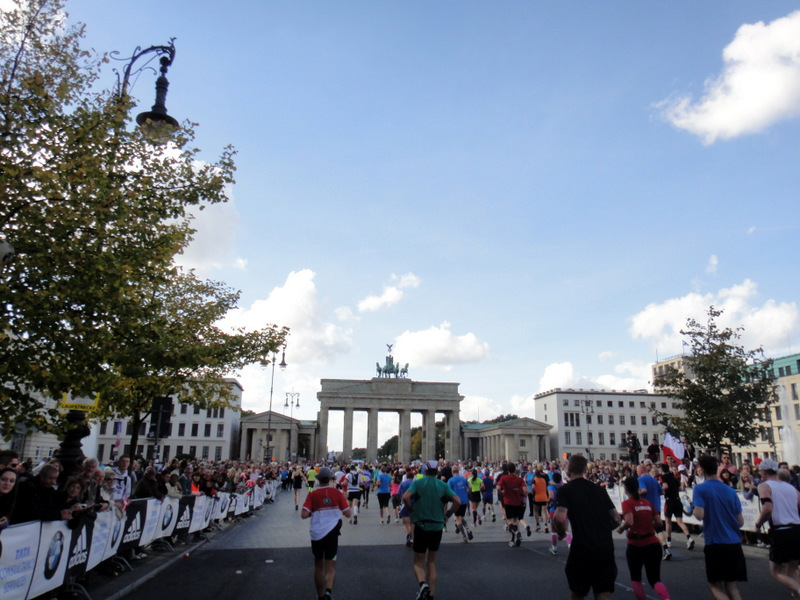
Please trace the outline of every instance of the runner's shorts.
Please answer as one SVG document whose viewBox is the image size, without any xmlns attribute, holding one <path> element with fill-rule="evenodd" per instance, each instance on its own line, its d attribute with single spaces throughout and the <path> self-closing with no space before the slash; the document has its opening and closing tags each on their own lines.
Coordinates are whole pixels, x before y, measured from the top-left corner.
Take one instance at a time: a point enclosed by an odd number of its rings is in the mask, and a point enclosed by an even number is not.
<svg viewBox="0 0 800 600">
<path fill-rule="evenodd" d="M 706 545 L 704 549 L 707 582 L 722 582 L 747 581 L 747 575 L 745 557 L 740 543 L 732 544 L 716 544 Z"/>
<path fill-rule="evenodd" d="M 337 526 L 325 536 L 318 540 L 312 540 L 311 544 L 312 554 L 316 560 L 336 560 L 338 549 L 338 539 L 342 525 L 342 521 L 340 519 Z"/>
</svg>

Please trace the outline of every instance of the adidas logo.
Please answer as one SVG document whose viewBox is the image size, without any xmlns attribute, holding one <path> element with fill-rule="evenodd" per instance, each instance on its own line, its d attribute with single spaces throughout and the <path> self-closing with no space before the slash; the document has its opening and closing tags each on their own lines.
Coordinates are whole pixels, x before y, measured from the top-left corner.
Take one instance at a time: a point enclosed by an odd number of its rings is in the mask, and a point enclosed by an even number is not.
<svg viewBox="0 0 800 600">
<path fill-rule="evenodd" d="M 82 564 L 88 560 L 88 545 L 87 540 L 86 529 L 85 527 L 81 529 L 80 535 L 69 559 L 67 567 L 69 569 Z"/>
<path fill-rule="evenodd" d="M 141 513 L 137 512 L 127 532 L 123 538 L 122 543 L 126 543 L 138 540 L 141 536 Z"/>
<path fill-rule="evenodd" d="M 191 517 L 191 510 L 187 505 L 184 511 L 181 516 L 181 517 L 176 526 L 177 529 L 182 529 L 190 527 Z"/>
</svg>

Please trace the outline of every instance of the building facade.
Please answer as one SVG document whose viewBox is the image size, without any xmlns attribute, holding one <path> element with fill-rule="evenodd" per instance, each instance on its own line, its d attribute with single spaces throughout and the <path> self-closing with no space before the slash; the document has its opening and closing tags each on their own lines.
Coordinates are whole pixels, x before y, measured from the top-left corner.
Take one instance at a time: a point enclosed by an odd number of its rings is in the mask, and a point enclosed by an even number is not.
<svg viewBox="0 0 800 600">
<path fill-rule="evenodd" d="M 499 462 L 505 460 L 514 462 L 527 461 L 537 462 L 551 458 L 549 451 L 550 446 L 549 439 L 552 426 L 530 418 L 524 417 L 500 423 L 461 423 L 461 446 L 460 457 L 481 462 Z"/>
<path fill-rule="evenodd" d="M 636 434 L 644 451 L 653 440 L 660 442 L 664 426 L 654 417 L 653 410 L 675 414 L 673 399 L 643 390 L 632 391 L 567 389 L 558 388 L 535 395 L 535 413 L 537 420 L 550 426 L 548 458 L 567 458 L 573 454 L 582 454 L 591 460 L 619 460 L 627 457 L 626 440 L 628 430 Z"/>
</svg>

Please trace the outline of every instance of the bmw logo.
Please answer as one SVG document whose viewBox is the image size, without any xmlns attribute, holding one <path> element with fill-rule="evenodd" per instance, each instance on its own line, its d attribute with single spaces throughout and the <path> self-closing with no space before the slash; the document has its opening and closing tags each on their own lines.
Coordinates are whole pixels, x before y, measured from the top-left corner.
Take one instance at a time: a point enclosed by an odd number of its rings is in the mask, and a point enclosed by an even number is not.
<svg viewBox="0 0 800 600">
<path fill-rule="evenodd" d="M 64 534 L 60 531 L 56 533 L 51 541 L 46 557 L 44 571 L 44 575 L 46 579 L 51 579 L 58 569 L 64 548 Z"/>
<path fill-rule="evenodd" d="M 174 515 L 174 510 L 172 505 L 168 504 L 165 508 L 163 517 L 162 522 L 162 529 L 167 529 L 169 525 L 170 525 Z"/>
</svg>

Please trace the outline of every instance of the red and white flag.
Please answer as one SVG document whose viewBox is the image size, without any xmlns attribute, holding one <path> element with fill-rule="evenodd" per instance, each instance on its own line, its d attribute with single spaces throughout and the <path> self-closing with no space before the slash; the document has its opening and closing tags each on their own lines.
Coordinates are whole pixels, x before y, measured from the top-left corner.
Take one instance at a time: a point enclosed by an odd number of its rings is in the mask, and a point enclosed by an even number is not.
<svg viewBox="0 0 800 600">
<path fill-rule="evenodd" d="M 664 437 L 664 442 L 662 448 L 665 462 L 668 456 L 672 456 L 679 464 L 684 457 L 685 451 L 683 443 L 680 439 L 674 436 L 669 432 L 667 432 Z"/>
</svg>

